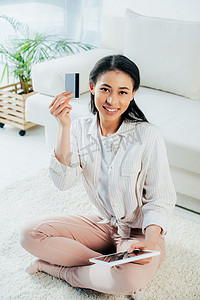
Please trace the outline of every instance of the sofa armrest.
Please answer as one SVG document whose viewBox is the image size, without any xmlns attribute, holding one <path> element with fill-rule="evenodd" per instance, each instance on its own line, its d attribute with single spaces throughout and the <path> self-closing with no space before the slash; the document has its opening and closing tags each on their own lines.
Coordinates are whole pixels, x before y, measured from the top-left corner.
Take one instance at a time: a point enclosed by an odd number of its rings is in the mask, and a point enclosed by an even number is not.
<svg viewBox="0 0 200 300">
<path fill-rule="evenodd" d="M 80 94 L 84 93 L 89 91 L 89 74 L 93 67 L 96 62 L 102 57 L 114 54 L 119 54 L 119 51 L 108 49 L 95 49 L 84 52 L 78 53 L 76 54 L 39 63 L 33 66 L 32 71 L 33 90 L 42 94 L 48 95 L 53 97 L 65 91 L 65 73 L 80 73 Z"/>
</svg>

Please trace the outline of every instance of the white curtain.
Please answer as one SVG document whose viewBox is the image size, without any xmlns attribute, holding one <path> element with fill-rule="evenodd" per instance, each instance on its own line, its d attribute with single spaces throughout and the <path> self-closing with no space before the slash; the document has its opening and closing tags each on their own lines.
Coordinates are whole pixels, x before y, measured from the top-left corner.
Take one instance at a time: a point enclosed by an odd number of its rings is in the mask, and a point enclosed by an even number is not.
<svg viewBox="0 0 200 300">
<path fill-rule="evenodd" d="M 21 22 L 27 23 L 32 33 L 39 32 L 54 33 L 64 35 L 68 39 L 79 41 L 99 47 L 100 45 L 100 23 L 102 11 L 102 4 L 103 0 L 0 0 L 0 15 L 6 15 L 14 18 Z M 13 36 L 14 32 L 11 26 L 7 22 L 0 18 L 0 44 L 4 45 L 9 36 Z M 1 62 L 1 57 L 0 59 L 0 80 L 1 78 L 4 66 Z M 2 86 L 7 85 L 7 78 L 5 76 L 1 85 Z M 10 79 L 10 83 L 14 80 L 11 74 Z"/>
<path fill-rule="evenodd" d="M 65 25 L 65 33 L 66 37 L 76 40 L 89 43 L 98 46 L 100 45 L 100 24 L 102 12 L 102 0 L 65 0 L 65 13 L 64 17 Z"/>
<path fill-rule="evenodd" d="M 31 30 L 33 31 L 42 32 L 46 31 L 64 34 L 68 38 L 92 44 L 96 46 L 100 46 L 100 23 L 103 4 L 103 0 L 0 0 L 0 15 L 5 14 L 11 17 L 13 17 L 22 22 L 28 23 Z M 5 24 L 0 20 L 0 43 L 10 32 L 11 28 L 5 28 Z"/>
</svg>

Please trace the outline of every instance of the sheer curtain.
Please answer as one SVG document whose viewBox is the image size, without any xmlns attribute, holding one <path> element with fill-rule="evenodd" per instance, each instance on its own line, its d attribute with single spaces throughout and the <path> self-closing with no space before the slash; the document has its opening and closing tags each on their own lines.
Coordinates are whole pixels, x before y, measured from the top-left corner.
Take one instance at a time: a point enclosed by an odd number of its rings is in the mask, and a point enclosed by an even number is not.
<svg viewBox="0 0 200 300">
<path fill-rule="evenodd" d="M 97 46 L 100 44 L 100 23 L 102 11 L 103 0 L 0 0 L 0 15 L 5 14 L 11 17 L 16 17 L 19 21 L 28 23 L 32 31 L 49 31 L 63 34 L 67 37 L 78 41 L 87 42 Z M 7 35 L 9 30 L 9 26 L 3 31 L 0 32 L 0 42 L 1 42 L 3 34 Z M 1 21 L 0 26 L 2 30 L 3 24 Z"/>
<path fill-rule="evenodd" d="M 64 29 L 65 27 L 65 33 L 66 37 L 84 42 L 87 42 L 97 46 L 101 45 L 100 44 L 100 26 L 102 11 L 102 0 L 65 0 L 65 9 L 64 20 L 65 24 Z"/>
<path fill-rule="evenodd" d="M 91 44 L 97 47 L 100 47 L 100 24 L 103 4 L 103 0 L 0 0 L 0 15 L 5 15 L 16 18 L 17 20 L 28 24 L 33 36 L 35 32 L 42 32 L 59 34 L 64 35 L 67 39 L 71 39 Z M 0 17 L 0 44 L 4 44 L 9 36 L 13 36 L 14 32 L 11 26 Z M 0 79 L 3 71 L 3 66 L 0 59 Z M 6 77 L 0 85 L 2 86 L 8 83 Z M 12 75 L 9 81 L 12 82 Z"/>
</svg>

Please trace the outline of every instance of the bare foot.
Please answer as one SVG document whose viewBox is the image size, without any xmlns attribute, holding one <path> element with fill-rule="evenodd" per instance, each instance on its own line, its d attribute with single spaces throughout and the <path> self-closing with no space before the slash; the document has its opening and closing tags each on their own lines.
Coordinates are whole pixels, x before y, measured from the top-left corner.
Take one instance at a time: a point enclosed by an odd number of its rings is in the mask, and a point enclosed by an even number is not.
<svg viewBox="0 0 200 300">
<path fill-rule="evenodd" d="M 24 270 L 26 270 L 24 271 L 30 274 L 32 274 L 36 273 L 40 271 L 39 269 L 39 265 L 40 259 L 36 258 L 26 267 L 25 268 Z"/>
</svg>

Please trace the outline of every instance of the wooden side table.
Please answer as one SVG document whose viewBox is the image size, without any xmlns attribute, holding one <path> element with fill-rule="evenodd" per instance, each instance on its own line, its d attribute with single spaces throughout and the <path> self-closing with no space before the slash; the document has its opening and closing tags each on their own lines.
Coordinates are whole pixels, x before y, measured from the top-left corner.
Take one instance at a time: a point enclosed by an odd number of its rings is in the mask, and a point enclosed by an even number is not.
<svg viewBox="0 0 200 300">
<path fill-rule="evenodd" d="M 28 94 L 22 94 L 22 91 L 20 82 L 19 82 L 15 84 L 11 84 L 0 88 L 0 128 L 3 128 L 5 124 L 8 124 L 20 129 L 19 133 L 22 137 L 26 134 L 26 129 L 38 125 L 33 123 L 25 121 L 25 111 L 26 99 L 30 96 L 36 93 L 37 92 L 31 92 Z"/>
</svg>

